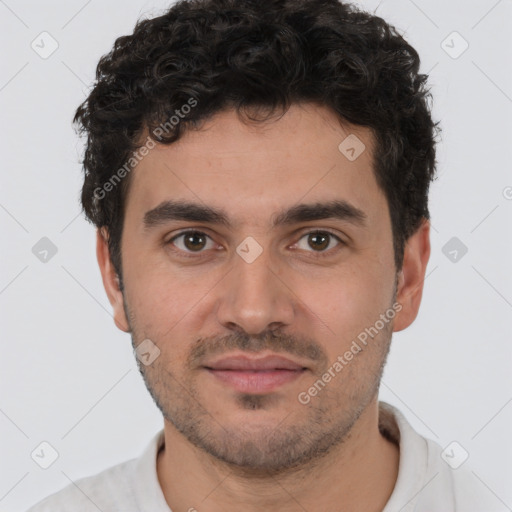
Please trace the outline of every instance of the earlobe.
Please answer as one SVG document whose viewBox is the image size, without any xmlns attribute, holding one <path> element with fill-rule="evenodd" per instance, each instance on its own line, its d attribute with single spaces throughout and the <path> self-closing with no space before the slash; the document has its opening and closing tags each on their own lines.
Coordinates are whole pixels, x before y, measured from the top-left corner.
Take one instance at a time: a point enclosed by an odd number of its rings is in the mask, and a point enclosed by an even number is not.
<svg viewBox="0 0 512 512">
<path fill-rule="evenodd" d="M 129 324 L 127 320 L 124 308 L 123 294 L 120 288 L 119 279 L 112 263 L 108 246 L 108 233 L 105 227 L 97 228 L 97 240 L 96 253 L 104 287 L 113 310 L 113 316 L 116 326 L 121 330 L 125 332 L 130 332 Z"/>
<path fill-rule="evenodd" d="M 397 293 L 396 301 L 400 303 L 402 307 L 401 311 L 396 315 L 394 325 L 393 331 L 398 332 L 408 327 L 415 319 L 418 313 L 421 301 L 426 270 L 430 254 L 430 222 L 425 218 L 422 223 L 415 233 L 407 240 L 404 251 L 403 264 L 398 276 Z"/>
</svg>

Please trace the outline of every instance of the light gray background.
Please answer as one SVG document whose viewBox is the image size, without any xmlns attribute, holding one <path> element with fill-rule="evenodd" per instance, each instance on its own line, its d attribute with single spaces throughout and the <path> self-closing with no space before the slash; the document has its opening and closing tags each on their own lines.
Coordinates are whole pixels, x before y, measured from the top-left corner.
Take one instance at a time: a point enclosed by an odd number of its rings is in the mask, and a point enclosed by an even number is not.
<svg viewBox="0 0 512 512">
<path fill-rule="evenodd" d="M 109 51 L 116 37 L 131 32 L 139 15 L 159 15 L 169 2 L 128 0 L 46 1 L 0 0 L 2 63 L 0 68 L 1 154 L 0 223 L 3 237 L 0 282 L 1 333 L 0 400 L 0 512 L 21 510 L 75 480 L 138 455 L 162 424 L 161 416 L 150 397 L 137 370 L 128 334 L 121 333 L 114 325 L 96 262 L 94 229 L 79 215 L 82 143 L 71 127 L 72 114 L 86 95 L 99 57 Z M 512 423 L 511 332 L 512 305 L 511 244 L 512 191 L 511 154 L 512 81 L 510 63 L 512 19 L 512 1 L 368 0 L 359 3 L 397 26 L 422 56 L 422 72 L 430 73 L 434 102 L 434 118 L 442 120 L 443 138 L 438 150 L 439 176 L 431 191 L 432 250 L 420 313 L 414 325 L 395 336 L 382 385 L 381 398 L 399 407 L 419 432 L 444 446 L 456 440 L 469 454 L 468 464 L 474 470 L 475 486 L 485 487 L 512 511 L 512 448 L 510 437 Z M 60 457 L 47 469 L 40 468 L 30 455 L 45 440 L 56 449 Z M 60 47 L 45 60 L 30 47 L 43 30 L 51 34 Z M 469 43 L 469 48 L 455 59 L 440 46 L 454 30 Z M 31 251 L 40 238 L 47 237 L 57 246 L 58 253 L 44 264 Z M 468 252 L 454 264 L 441 249 L 454 236 L 468 247 Z M 448 38 L 452 53 L 460 49 L 461 39 Z"/>
</svg>

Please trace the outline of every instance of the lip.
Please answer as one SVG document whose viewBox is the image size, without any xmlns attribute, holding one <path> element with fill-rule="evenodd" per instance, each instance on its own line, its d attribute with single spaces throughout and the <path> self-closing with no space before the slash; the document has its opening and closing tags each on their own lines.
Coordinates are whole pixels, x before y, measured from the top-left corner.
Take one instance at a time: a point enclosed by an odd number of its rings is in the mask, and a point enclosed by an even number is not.
<svg viewBox="0 0 512 512">
<path fill-rule="evenodd" d="M 207 368 L 215 370 L 238 370 L 242 371 L 247 370 L 259 371 L 268 370 L 300 370 L 305 368 L 304 366 L 289 359 L 275 354 L 257 358 L 240 355 L 238 356 L 234 356 L 224 357 L 203 366 Z"/>
<path fill-rule="evenodd" d="M 268 393 L 285 384 L 293 381 L 300 377 L 307 369 L 306 367 L 289 359 L 276 355 L 271 355 L 258 358 L 253 358 L 245 356 L 236 356 L 224 357 L 208 364 L 203 367 L 217 379 L 223 383 L 232 387 L 239 392 L 252 393 Z"/>
</svg>

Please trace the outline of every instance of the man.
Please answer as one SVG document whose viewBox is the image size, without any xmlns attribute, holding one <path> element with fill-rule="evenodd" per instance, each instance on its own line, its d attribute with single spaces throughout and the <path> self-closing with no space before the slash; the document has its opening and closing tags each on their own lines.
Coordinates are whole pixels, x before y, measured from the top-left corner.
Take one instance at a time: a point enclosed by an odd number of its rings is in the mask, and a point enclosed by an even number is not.
<svg viewBox="0 0 512 512">
<path fill-rule="evenodd" d="M 420 74 L 418 53 L 385 21 L 334 0 L 195 0 L 179 2 L 158 18 L 138 22 L 132 35 L 119 38 L 97 67 L 97 84 L 74 117 L 87 135 L 82 202 L 87 218 L 97 226 L 97 257 L 117 328 L 130 333 L 142 376 L 164 419 L 164 429 L 155 436 L 142 456 L 75 483 L 38 504 L 31 511 L 230 511 L 457 512 L 502 510 L 492 495 L 476 495 L 472 473 L 463 467 L 453 471 L 441 458 L 441 447 L 416 433 L 397 409 L 378 400 L 379 385 L 393 333 L 409 327 L 418 313 L 430 251 L 428 190 L 435 173 L 435 136 L 438 125 L 431 120 L 425 76 Z"/>
</svg>

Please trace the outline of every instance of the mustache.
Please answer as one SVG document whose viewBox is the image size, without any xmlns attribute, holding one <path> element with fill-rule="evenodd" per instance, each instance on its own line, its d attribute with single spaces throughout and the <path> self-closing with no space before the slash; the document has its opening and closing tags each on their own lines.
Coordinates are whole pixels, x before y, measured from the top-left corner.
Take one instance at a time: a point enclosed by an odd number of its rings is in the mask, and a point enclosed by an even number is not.
<svg viewBox="0 0 512 512">
<path fill-rule="evenodd" d="M 328 357 L 320 345 L 314 341 L 304 337 L 270 331 L 266 331 L 260 335 L 252 336 L 240 331 L 224 336 L 203 337 L 196 340 L 187 359 L 187 365 L 189 369 L 197 368 L 207 358 L 237 350 L 250 353 L 257 353 L 267 349 L 273 352 L 296 356 L 310 360 L 323 368 L 328 366 Z"/>
</svg>

